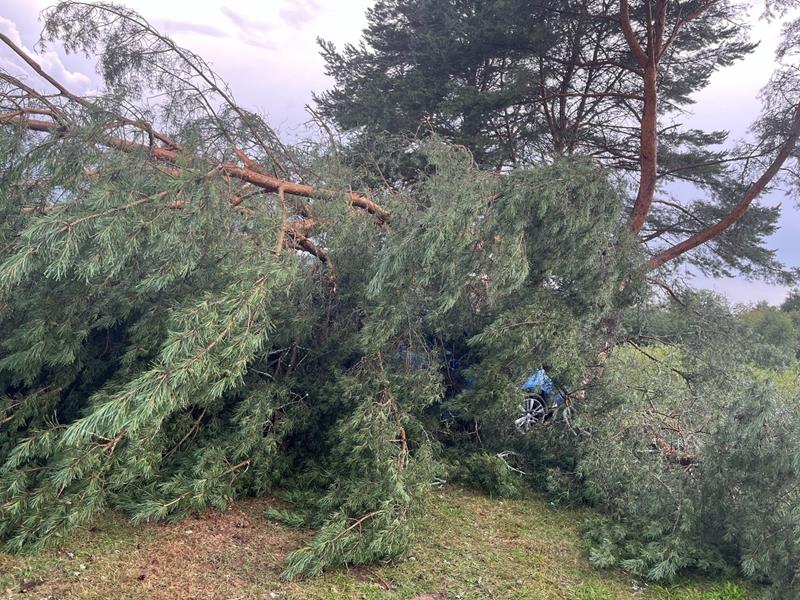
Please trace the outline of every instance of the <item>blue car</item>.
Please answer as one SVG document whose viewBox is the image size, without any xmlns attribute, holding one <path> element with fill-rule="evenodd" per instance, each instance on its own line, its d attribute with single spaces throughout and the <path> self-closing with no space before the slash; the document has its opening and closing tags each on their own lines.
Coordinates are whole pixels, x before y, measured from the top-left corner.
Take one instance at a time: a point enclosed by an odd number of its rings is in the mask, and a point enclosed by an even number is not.
<svg viewBox="0 0 800 600">
<path fill-rule="evenodd" d="M 514 422 L 517 428 L 524 433 L 531 431 L 536 426 L 546 424 L 552 420 L 559 408 L 565 405 L 567 396 L 563 389 L 555 385 L 543 367 L 532 373 L 528 379 L 521 387 L 524 393 L 522 402 L 519 407 L 521 414 Z M 431 359 L 429 355 L 417 352 L 401 346 L 396 352 L 394 357 L 413 369 L 428 368 L 431 364 Z M 464 368 L 465 360 L 451 357 L 447 362 L 447 370 L 451 373 L 457 373 Z M 462 382 L 467 389 L 473 388 L 474 382 L 471 378 L 467 378 Z"/>
<path fill-rule="evenodd" d="M 563 390 L 557 387 L 543 368 L 532 373 L 530 377 L 522 386 L 525 395 L 522 403 L 519 408 L 522 414 L 515 420 L 515 424 L 520 431 L 527 432 L 537 425 L 541 425 L 551 421 L 557 411 L 566 401 L 566 396 Z"/>
</svg>

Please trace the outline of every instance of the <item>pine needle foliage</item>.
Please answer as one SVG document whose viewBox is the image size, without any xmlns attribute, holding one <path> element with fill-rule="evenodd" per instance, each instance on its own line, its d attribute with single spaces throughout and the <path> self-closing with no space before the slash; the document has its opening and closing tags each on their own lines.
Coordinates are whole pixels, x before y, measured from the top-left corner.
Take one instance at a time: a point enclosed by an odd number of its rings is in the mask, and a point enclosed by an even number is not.
<svg viewBox="0 0 800 600">
<path fill-rule="evenodd" d="M 316 493 L 314 517 L 321 530 L 314 543 L 290 556 L 286 576 L 313 574 L 332 566 L 390 559 L 403 554 L 415 512 L 434 476 L 431 416 L 446 394 L 441 345 L 469 341 L 509 388 L 541 353 L 553 353 L 558 318 L 569 313 L 576 319 L 575 340 L 591 323 L 585 307 L 605 309 L 593 284 L 616 290 L 573 253 L 612 247 L 616 227 L 613 190 L 587 165 L 564 165 L 507 178 L 479 172 L 461 152 L 432 141 L 427 148 L 436 173 L 394 200 L 399 214 L 389 233 L 378 233 L 351 209 L 339 213 L 340 230 L 325 231 L 325 241 L 337 273 L 335 294 L 327 271 L 301 253 L 275 250 L 280 217 L 262 206 L 251 216 L 232 211 L 218 185 L 190 178 L 161 182 L 153 175 L 128 177 L 130 164 L 72 194 L 43 213 L 11 213 L 18 229 L 0 264 L 5 338 L 2 365 L 6 394 L 3 407 L 2 534 L 10 551 L 57 542 L 73 527 L 108 507 L 125 510 L 136 521 L 181 517 L 209 506 L 221 508 L 238 495 L 266 493 L 277 485 Z M 511 334 L 514 320 L 535 316 L 546 325 L 540 333 Z M 607 194 L 613 202 L 598 215 L 582 193 Z M 572 346 L 558 346 L 566 362 L 578 356 Z M 575 219 L 573 237 L 563 231 L 565 219 Z M 168 206 L 178 196 L 188 204 L 179 211 Z M 422 366 L 412 364 L 414 352 L 427 356 Z M 550 235 L 565 241 L 554 251 Z M 353 250 L 351 239 L 360 239 L 364 249 Z M 530 299 L 523 306 L 511 296 Z"/>
<path fill-rule="evenodd" d="M 404 554 L 428 489 L 448 474 L 502 496 L 516 495 L 527 483 L 544 487 L 566 502 L 589 500 L 603 515 L 587 527 L 592 561 L 599 566 L 617 565 L 652 579 L 669 579 L 683 569 L 721 570 L 734 563 L 748 576 L 770 581 L 778 598 L 798 595 L 798 460 L 797 381 L 787 379 L 792 338 L 779 353 L 755 330 L 779 322 L 771 313 L 737 322 L 721 304 L 702 299 L 681 312 L 647 309 L 643 250 L 627 224 L 625 195 L 597 162 L 575 155 L 499 171 L 483 171 L 468 150 L 431 137 L 401 140 L 376 137 L 342 152 L 332 144 L 283 145 L 261 116 L 244 110 L 201 58 L 177 46 L 138 15 L 116 5 L 65 0 L 45 14 L 45 38 L 97 57 L 106 88 L 94 98 L 43 94 L 5 72 L 0 82 L 0 541 L 12 552 L 59 543 L 74 527 L 107 509 L 123 510 L 134 522 L 179 518 L 250 495 L 282 493 L 292 506 L 270 514 L 278 521 L 317 528 L 316 538 L 287 558 L 286 578 L 314 575 L 331 568 L 396 559 Z M 573 418 L 524 437 L 513 425 L 523 380 L 542 365 L 572 395 Z M 622 325 L 632 346 L 613 352 L 602 384 L 589 390 L 592 401 L 581 407 L 587 372 L 626 308 L 641 306 L 647 322 L 637 324 L 635 310 Z"/>
</svg>

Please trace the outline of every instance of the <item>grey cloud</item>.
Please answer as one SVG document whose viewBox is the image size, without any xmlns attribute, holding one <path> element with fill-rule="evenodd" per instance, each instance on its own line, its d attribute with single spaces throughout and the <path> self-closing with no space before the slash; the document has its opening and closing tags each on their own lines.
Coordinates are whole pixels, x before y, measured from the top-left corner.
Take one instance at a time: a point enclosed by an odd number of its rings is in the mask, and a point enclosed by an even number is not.
<svg viewBox="0 0 800 600">
<path fill-rule="evenodd" d="M 275 48 L 274 42 L 269 38 L 269 34 L 274 28 L 274 24 L 264 21 L 247 18 L 227 7 L 220 7 L 221 12 L 235 25 L 239 33 L 239 38 L 243 43 L 265 49 L 271 50 Z"/>
<path fill-rule="evenodd" d="M 176 20 L 162 19 L 158 19 L 153 21 L 159 28 L 168 33 L 183 33 L 183 32 L 214 37 L 230 37 L 230 35 L 221 29 L 213 26 Z"/>
<path fill-rule="evenodd" d="M 290 26 L 296 28 L 302 27 L 315 21 L 322 7 L 317 0 L 295 0 L 289 7 L 281 9 L 279 14 L 285 23 Z"/>
</svg>

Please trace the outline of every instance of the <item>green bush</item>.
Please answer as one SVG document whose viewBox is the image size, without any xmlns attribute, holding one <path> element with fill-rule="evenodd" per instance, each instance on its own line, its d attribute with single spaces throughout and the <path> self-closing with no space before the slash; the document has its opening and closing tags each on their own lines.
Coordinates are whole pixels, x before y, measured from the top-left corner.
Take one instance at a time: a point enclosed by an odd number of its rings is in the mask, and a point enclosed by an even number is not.
<svg viewBox="0 0 800 600">
<path fill-rule="evenodd" d="M 596 389 L 582 417 L 586 427 L 578 462 L 588 500 L 601 512 L 585 524 L 591 562 L 599 567 L 620 566 L 648 579 L 669 580 L 686 569 L 729 574 L 734 566 L 752 580 L 770 582 L 773 598 L 800 597 L 800 403 L 797 370 L 774 372 L 752 366 L 755 361 L 744 338 L 728 335 L 738 330 L 735 316 L 714 311 L 720 307 L 709 300 L 712 305 L 702 312 L 709 321 L 693 316 L 695 335 L 676 344 L 618 348 L 610 360 L 601 386 Z"/>
</svg>

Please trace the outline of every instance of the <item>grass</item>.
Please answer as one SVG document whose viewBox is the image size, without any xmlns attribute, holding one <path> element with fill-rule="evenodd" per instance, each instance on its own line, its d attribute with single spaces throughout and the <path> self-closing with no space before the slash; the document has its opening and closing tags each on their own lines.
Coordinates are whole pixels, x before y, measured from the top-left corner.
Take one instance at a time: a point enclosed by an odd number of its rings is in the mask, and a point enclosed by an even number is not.
<svg viewBox="0 0 800 600">
<path fill-rule="evenodd" d="M 45 599 L 198 599 L 369 600 L 409 599 L 421 594 L 440 595 L 448 599 L 581 600 L 635 599 L 648 600 L 747 600 L 757 598 L 756 592 L 731 582 L 689 581 L 673 586 L 649 586 L 622 572 L 592 570 L 581 549 L 579 531 L 583 512 L 552 508 L 538 496 L 519 501 L 500 501 L 452 487 L 437 492 L 427 513 L 421 520 L 410 556 L 401 563 L 336 571 L 309 581 L 287 582 L 279 578 L 285 555 L 308 539 L 311 533 L 292 530 L 264 519 L 269 500 L 251 500 L 237 503 L 223 513 L 213 512 L 175 524 L 134 527 L 118 516 L 106 516 L 90 527 L 82 528 L 59 549 L 28 556 L 0 555 L 0 596 Z"/>
</svg>

